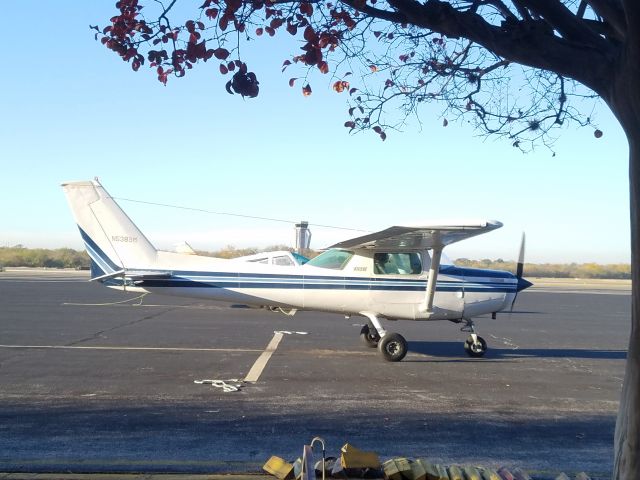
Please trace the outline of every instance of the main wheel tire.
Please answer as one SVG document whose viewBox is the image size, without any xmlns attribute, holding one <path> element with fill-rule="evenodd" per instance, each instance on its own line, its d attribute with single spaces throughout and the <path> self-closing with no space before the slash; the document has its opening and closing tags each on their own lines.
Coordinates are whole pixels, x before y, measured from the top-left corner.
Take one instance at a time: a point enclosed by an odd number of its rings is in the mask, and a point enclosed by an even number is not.
<svg viewBox="0 0 640 480">
<path fill-rule="evenodd" d="M 388 333 L 378 342 L 378 348 L 384 359 L 391 362 L 399 362 L 404 358 L 408 351 L 408 346 L 406 340 L 399 333 Z"/>
<path fill-rule="evenodd" d="M 481 337 L 477 335 L 477 340 L 475 343 L 470 336 L 465 342 L 464 347 L 467 354 L 472 357 L 477 358 L 482 357 L 486 353 L 487 349 L 487 344 L 485 340 Z"/>
<path fill-rule="evenodd" d="M 377 348 L 380 338 L 380 337 L 376 330 L 372 326 L 367 324 L 362 327 L 360 334 L 361 339 L 365 345 L 371 348 Z"/>
</svg>

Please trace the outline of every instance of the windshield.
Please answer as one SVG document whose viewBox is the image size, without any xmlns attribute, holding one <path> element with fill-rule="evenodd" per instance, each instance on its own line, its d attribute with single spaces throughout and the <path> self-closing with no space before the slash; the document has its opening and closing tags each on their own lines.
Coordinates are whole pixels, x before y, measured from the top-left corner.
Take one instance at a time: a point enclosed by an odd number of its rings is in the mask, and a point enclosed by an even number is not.
<svg viewBox="0 0 640 480">
<path fill-rule="evenodd" d="M 303 265 L 309 262 L 309 258 L 306 257 L 295 252 L 291 252 L 292 255 L 297 261 L 300 265 Z"/>
<path fill-rule="evenodd" d="M 333 249 L 327 251 L 308 261 L 305 265 L 311 265 L 316 267 L 340 270 L 346 265 L 353 255 L 353 252 L 342 250 Z"/>
</svg>

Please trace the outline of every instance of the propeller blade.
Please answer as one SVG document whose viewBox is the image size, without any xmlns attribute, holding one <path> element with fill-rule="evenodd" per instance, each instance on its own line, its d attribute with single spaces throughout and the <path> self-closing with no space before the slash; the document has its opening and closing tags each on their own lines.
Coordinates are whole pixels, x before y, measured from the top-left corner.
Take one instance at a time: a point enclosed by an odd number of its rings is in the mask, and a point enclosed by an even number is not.
<svg viewBox="0 0 640 480">
<path fill-rule="evenodd" d="M 533 284 L 523 278 L 524 263 L 525 249 L 526 237 L 524 231 L 522 234 L 521 241 L 518 258 L 518 262 L 516 267 L 517 289 L 511 304 L 509 312 L 509 317 L 512 314 L 517 297 L 518 293 L 519 292 L 531 286 Z"/>
<path fill-rule="evenodd" d="M 524 263 L 525 247 L 525 234 L 523 231 L 522 235 L 520 248 L 519 253 L 517 266 L 516 273 L 516 277 L 520 280 L 523 276 Z"/>
</svg>

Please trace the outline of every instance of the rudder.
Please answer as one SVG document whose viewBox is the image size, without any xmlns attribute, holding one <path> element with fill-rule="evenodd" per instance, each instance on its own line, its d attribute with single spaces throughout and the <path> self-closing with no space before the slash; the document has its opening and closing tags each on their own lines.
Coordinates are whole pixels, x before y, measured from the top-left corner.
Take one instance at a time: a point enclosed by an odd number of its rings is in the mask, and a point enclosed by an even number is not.
<svg viewBox="0 0 640 480">
<path fill-rule="evenodd" d="M 157 251 L 144 235 L 100 184 L 97 180 L 93 181 L 67 182 L 62 184 L 64 191 L 88 253 L 92 260 L 91 273 L 92 278 L 104 275 L 108 275 L 124 269 L 139 268 L 151 268 L 156 261 Z"/>
</svg>

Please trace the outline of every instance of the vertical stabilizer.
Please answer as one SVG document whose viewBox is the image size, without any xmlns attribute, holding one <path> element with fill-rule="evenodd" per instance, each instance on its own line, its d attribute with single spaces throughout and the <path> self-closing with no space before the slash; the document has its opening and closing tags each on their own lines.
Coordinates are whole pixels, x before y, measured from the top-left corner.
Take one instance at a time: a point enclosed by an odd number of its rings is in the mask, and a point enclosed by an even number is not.
<svg viewBox="0 0 640 480">
<path fill-rule="evenodd" d="M 88 253 L 92 261 L 91 276 L 95 277 L 114 273 L 123 269 L 140 268 L 151 268 L 156 261 L 157 251 L 142 233 L 101 185 L 98 181 L 80 181 L 61 184 L 66 196 Z"/>
</svg>

